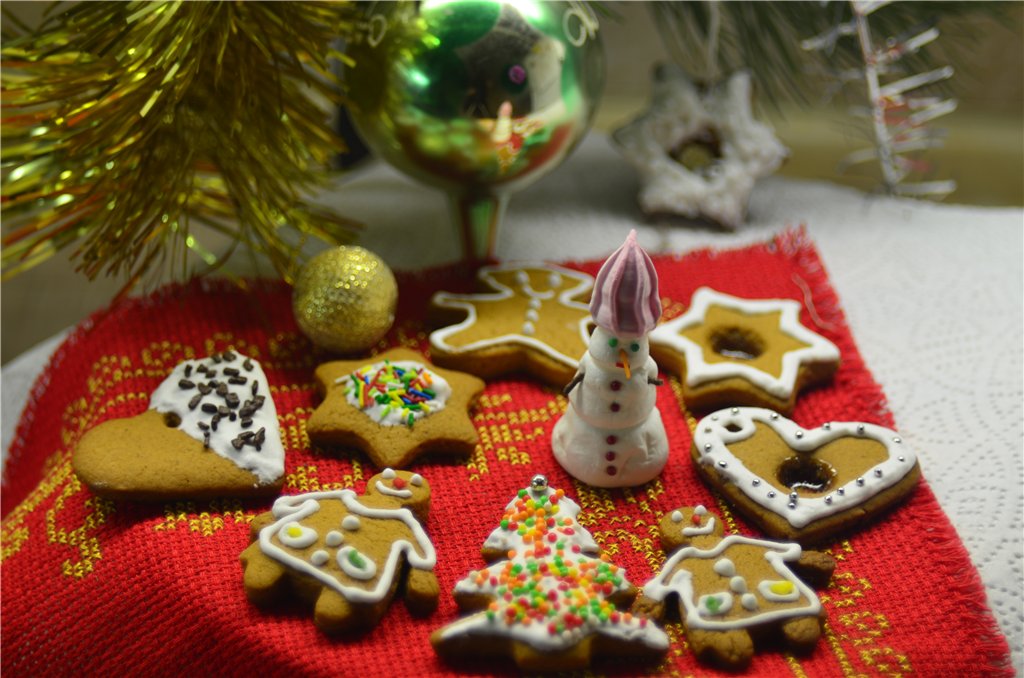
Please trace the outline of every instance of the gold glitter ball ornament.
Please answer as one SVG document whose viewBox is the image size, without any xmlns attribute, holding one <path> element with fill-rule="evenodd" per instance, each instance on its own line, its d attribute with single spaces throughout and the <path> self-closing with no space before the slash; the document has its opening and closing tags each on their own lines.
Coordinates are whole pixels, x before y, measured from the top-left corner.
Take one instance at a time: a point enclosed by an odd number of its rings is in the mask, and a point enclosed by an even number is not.
<svg viewBox="0 0 1024 678">
<path fill-rule="evenodd" d="M 305 264 L 299 272 L 294 286 L 292 300 L 294 318 L 302 331 L 315 345 L 339 353 L 351 353 L 368 349 L 383 337 L 393 323 L 398 294 L 396 279 L 387 264 L 375 254 L 359 246 L 342 246 L 322 252 Z"/>
</svg>

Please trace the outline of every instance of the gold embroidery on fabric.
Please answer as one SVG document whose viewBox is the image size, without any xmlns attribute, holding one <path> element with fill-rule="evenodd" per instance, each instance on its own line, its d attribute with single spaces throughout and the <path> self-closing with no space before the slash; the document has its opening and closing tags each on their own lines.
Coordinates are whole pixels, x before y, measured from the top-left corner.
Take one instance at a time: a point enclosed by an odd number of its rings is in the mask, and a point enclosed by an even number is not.
<svg viewBox="0 0 1024 678">
<path fill-rule="evenodd" d="M 314 465 L 296 467 L 295 471 L 286 475 L 285 486 L 292 489 L 297 489 L 304 493 L 316 491 L 342 489 L 347 485 L 343 482 L 321 482 L 318 477 L 318 468 Z M 353 460 L 353 477 L 363 478 L 361 468 Z"/>
<path fill-rule="evenodd" d="M 832 629 L 827 620 L 823 625 L 823 632 L 829 646 L 832 650 L 834 655 L 839 663 L 843 676 L 848 677 L 857 675 L 857 674 L 848 656 L 843 648 L 839 638 Z"/>
<path fill-rule="evenodd" d="M 93 496 L 85 500 L 84 507 L 87 511 L 81 526 L 69 529 L 57 526 L 57 517 L 64 510 L 66 501 L 72 497 L 82 492 L 83 486 L 75 475 L 69 473 L 69 481 L 55 500 L 53 506 L 45 512 L 47 539 L 50 544 L 60 544 L 76 548 L 78 552 L 77 562 L 70 558 L 61 563 L 63 574 L 80 579 L 93 571 L 95 561 L 103 558 L 98 538 L 93 533 L 106 522 L 107 517 L 114 511 L 114 505 L 112 501 Z"/>
<path fill-rule="evenodd" d="M 793 654 L 786 652 L 783 656 L 795 678 L 809 678 L 803 669 L 797 658 Z"/>
<path fill-rule="evenodd" d="M 873 670 L 884 675 L 903 676 L 914 672 L 906 654 L 900 654 L 890 647 L 862 650 L 860 654 L 865 664 Z"/>
<path fill-rule="evenodd" d="M 207 502 L 207 510 L 198 511 L 195 502 L 189 501 L 174 502 L 164 505 L 164 520 L 154 525 L 154 531 L 168 531 L 185 529 L 192 533 L 196 533 L 204 537 L 208 537 L 223 529 L 227 523 L 249 525 L 257 513 L 244 511 L 241 502 L 235 499 L 218 499 Z"/>
<path fill-rule="evenodd" d="M 482 395 L 478 401 L 473 418 L 480 440 L 472 456 L 466 463 L 470 480 L 476 480 L 488 473 L 488 454 L 498 461 L 513 465 L 528 465 L 532 463 L 531 455 L 521 448 L 522 444 L 539 439 L 546 439 L 549 435 L 546 424 L 559 416 L 559 410 L 564 411 L 564 397 L 560 407 L 554 398 L 540 407 L 506 411 L 494 409 L 512 402 L 512 396 L 507 393 L 490 393 Z"/>
</svg>

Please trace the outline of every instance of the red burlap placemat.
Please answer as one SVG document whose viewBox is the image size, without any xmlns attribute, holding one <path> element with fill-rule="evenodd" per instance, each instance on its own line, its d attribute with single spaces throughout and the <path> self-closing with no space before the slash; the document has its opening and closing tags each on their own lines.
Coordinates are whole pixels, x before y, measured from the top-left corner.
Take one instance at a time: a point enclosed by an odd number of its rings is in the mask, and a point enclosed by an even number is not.
<svg viewBox="0 0 1024 678">
<path fill-rule="evenodd" d="M 504 504 L 538 472 L 581 504 L 580 522 L 635 584 L 642 585 L 665 560 L 655 535 L 658 518 L 679 506 L 702 503 L 726 515 L 729 529 L 751 533 L 699 480 L 688 457 L 692 419 L 682 408 L 675 378 L 659 388 L 658 402 L 671 444 L 670 462 L 659 480 L 633 490 L 598 491 L 573 482 L 551 457 L 550 429 L 567 403 L 555 390 L 525 379 L 492 380 L 473 414 L 482 440 L 474 456 L 463 464 L 423 458 L 413 466 L 430 480 L 434 493 L 428 529 L 439 555 L 437 570 L 443 593 L 438 611 L 426 620 L 414 620 L 397 601 L 374 631 L 352 640 L 330 639 L 319 633 L 301 607 L 266 613 L 246 602 L 238 556 L 248 543 L 248 525 L 254 515 L 269 508 L 270 501 L 179 502 L 155 506 L 98 499 L 79 483 L 69 468 L 70 453 L 85 430 L 105 420 L 146 410 L 149 394 L 179 360 L 233 348 L 260 360 L 271 384 L 287 452 L 285 493 L 347 486 L 362 491 L 374 470 L 362 454 L 311 449 L 303 426 L 317 402 L 312 369 L 330 356 L 312 348 L 298 331 L 291 314 L 289 289 L 278 283 L 255 282 L 247 292 L 220 280 L 165 288 L 145 299 L 129 300 L 84 322 L 57 352 L 32 393 L 11 450 L 2 496 L 2 663 L 14 675 L 118 673 L 132 675 L 423 675 L 448 672 L 427 642 L 430 631 L 458 617 L 449 592 L 457 581 L 483 564 L 478 549 L 500 519 Z M 924 481 L 908 501 L 876 524 L 830 548 L 839 563 L 832 584 L 822 595 L 827 617 L 824 637 L 810 657 L 796 657 L 775 650 L 757 655 L 749 675 L 834 675 L 915 674 L 933 676 L 1010 674 L 1007 646 L 986 606 L 983 588 L 964 548 Z M 701 284 L 742 297 L 791 297 L 804 303 L 803 322 L 829 337 L 842 351 L 843 363 L 832 384 L 803 395 L 792 418 L 808 427 L 829 420 L 858 420 L 894 426 L 883 395 L 863 363 L 816 252 L 799 231 L 762 245 L 736 250 L 655 257 L 667 318 L 679 314 Z M 378 348 L 402 344 L 426 351 L 425 305 L 435 290 L 471 291 L 473 278 L 455 266 L 418 274 L 401 275 L 398 322 Z M 673 644 L 664 663 L 649 670 L 660 674 L 711 675 L 687 650 L 677 621 L 666 625 Z M 597 671 L 631 674 L 637 669 L 612 662 L 597 665 Z M 480 673 L 510 671 L 508 661 L 477 665 Z M 594 275 L 601 261 L 569 264 Z"/>
</svg>

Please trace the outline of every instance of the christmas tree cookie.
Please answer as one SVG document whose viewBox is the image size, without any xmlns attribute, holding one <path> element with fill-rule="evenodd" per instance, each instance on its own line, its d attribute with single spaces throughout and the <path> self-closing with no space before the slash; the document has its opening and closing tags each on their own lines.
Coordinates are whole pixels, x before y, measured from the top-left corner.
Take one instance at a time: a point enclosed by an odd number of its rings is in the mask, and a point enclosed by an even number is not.
<svg viewBox="0 0 1024 678">
<path fill-rule="evenodd" d="M 734 669 L 747 666 L 754 652 L 754 638 L 777 632 L 793 651 L 806 651 L 814 647 L 821 634 L 822 605 L 810 585 L 826 586 L 836 563 L 828 554 L 802 550 L 798 544 L 775 542 L 738 535 L 725 536 L 721 521 L 701 506 L 681 508 L 664 517 L 659 526 L 663 547 L 671 553 L 661 572 L 645 585 L 633 608 L 638 613 L 662 619 L 668 602 L 678 598 L 679 612 L 689 645 L 699 659 Z"/>
<path fill-rule="evenodd" d="M 369 359 L 329 362 L 319 366 L 315 374 L 318 390 L 325 396 L 306 424 L 307 435 L 315 443 L 336 446 L 351 446 L 363 450 L 378 467 L 405 467 L 421 454 L 432 453 L 463 457 L 471 455 L 478 440 L 478 433 L 467 412 L 485 386 L 484 382 L 469 374 L 438 368 L 430 364 L 417 352 L 402 348 L 396 348 Z"/>
<path fill-rule="evenodd" d="M 292 595 L 314 604 L 314 623 L 326 634 L 369 628 L 380 620 L 400 586 L 410 612 L 423 616 L 435 610 L 440 590 L 433 569 L 436 563 L 436 553 L 422 526 L 430 506 L 430 485 L 418 474 L 388 469 L 370 479 L 364 496 L 351 490 L 323 491 L 278 498 L 271 511 L 257 516 L 250 529 L 254 541 L 241 555 L 247 597 L 257 605 L 268 606 Z"/>
<path fill-rule="evenodd" d="M 434 632 L 430 638 L 437 652 L 445 658 L 478 657 L 511 657 L 522 670 L 567 670 L 587 667 L 594 656 L 632 657 L 643 660 L 659 658 L 668 648 L 668 637 L 647 618 L 620 610 L 618 606 L 627 604 L 635 597 L 635 588 L 626 580 L 625 572 L 600 553 L 591 535 L 575 520 L 580 506 L 549 486 L 544 476 L 537 476 L 507 506 L 500 524 L 485 541 L 483 555 L 492 564 L 467 576 L 455 585 L 454 596 L 462 611 L 473 613 Z"/>
</svg>

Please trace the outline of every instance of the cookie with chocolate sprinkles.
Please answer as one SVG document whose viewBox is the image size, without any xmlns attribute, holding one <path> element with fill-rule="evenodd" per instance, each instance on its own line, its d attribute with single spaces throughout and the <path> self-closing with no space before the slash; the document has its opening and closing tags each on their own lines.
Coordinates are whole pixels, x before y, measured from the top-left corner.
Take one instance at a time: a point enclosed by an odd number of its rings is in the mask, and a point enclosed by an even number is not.
<svg viewBox="0 0 1024 678">
<path fill-rule="evenodd" d="M 152 394 L 148 410 L 137 416 L 105 421 L 85 434 L 73 454 L 72 464 L 76 474 L 95 494 L 110 498 L 149 500 L 277 495 L 284 480 L 284 452 L 275 408 L 265 374 L 257 361 L 228 350 L 199 360 L 189 360 L 178 364 Z"/>
<path fill-rule="evenodd" d="M 368 359 L 329 362 L 319 366 L 315 374 L 317 386 L 323 400 L 307 421 L 307 434 L 313 443 L 338 448 L 356 448 L 366 453 L 377 467 L 404 468 L 421 454 L 432 453 L 463 457 L 471 456 L 479 436 L 469 416 L 469 409 L 486 384 L 481 379 L 465 373 L 439 368 L 431 364 L 420 354 L 408 349 L 396 348 Z"/>
</svg>

